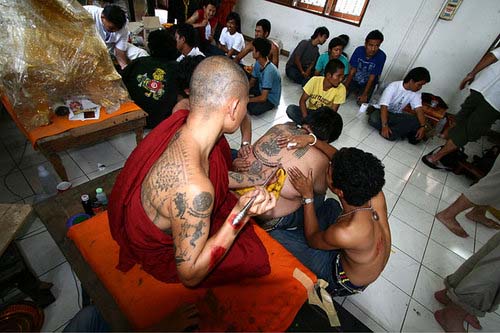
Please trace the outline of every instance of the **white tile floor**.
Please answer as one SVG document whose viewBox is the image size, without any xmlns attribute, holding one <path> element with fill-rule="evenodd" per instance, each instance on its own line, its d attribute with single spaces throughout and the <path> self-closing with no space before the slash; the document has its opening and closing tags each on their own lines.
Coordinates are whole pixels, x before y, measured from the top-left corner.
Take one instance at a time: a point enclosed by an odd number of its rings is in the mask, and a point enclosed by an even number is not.
<svg viewBox="0 0 500 333">
<path fill-rule="evenodd" d="M 420 162 L 421 156 L 443 142 L 437 138 L 416 146 L 403 142 L 388 142 L 368 125 L 364 114 L 358 114 L 358 107 L 351 99 L 339 109 L 344 121 L 343 133 L 334 144 L 337 148 L 353 146 L 373 153 L 384 162 L 386 173 L 386 183 L 384 190 L 387 198 L 392 232 L 393 250 L 388 264 L 381 277 L 362 294 L 338 299 L 343 306 L 374 331 L 441 331 L 431 312 L 441 307 L 433 298 L 433 292 L 443 287 L 443 278 L 455 269 L 487 241 L 495 232 L 469 221 L 461 214 L 458 219 L 470 235 L 466 240 L 456 237 L 434 219 L 434 214 L 454 201 L 470 183 L 465 177 L 430 169 Z M 43 331 L 60 331 L 80 306 L 78 295 L 79 282 L 72 273 L 69 265 L 40 221 L 36 221 L 19 236 L 18 243 L 36 273 L 43 279 L 54 283 L 53 291 L 58 300 L 45 310 L 46 318 Z M 4 113 L 0 118 L 0 176 L 3 180 L 0 184 L 0 202 L 32 202 L 41 191 L 35 167 L 42 163 L 53 171 L 44 157 L 30 147 L 12 122 Z M 62 159 L 72 182 L 77 185 L 123 166 L 126 159 L 135 146 L 135 138 L 133 132 L 112 138 L 94 146 L 68 151 L 62 155 Z M 258 117 L 253 117 L 253 139 L 257 138 L 274 124 L 288 121 L 285 111 L 287 104 L 297 104 L 302 89 L 288 80 L 284 75 L 286 58 L 282 58 L 280 69 L 282 76 L 282 96 L 279 108 Z M 500 313 L 487 314 L 481 321 L 485 331 L 500 331 Z M 466 152 L 471 155 L 479 153 L 488 143 L 484 139 L 466 147 Z M 231 147 L 238 148 L 240 144 L 240 132 L 228 136 Z M 97 163 L 105 164 L 106 168 L 99 171 Z"/>
</svg>

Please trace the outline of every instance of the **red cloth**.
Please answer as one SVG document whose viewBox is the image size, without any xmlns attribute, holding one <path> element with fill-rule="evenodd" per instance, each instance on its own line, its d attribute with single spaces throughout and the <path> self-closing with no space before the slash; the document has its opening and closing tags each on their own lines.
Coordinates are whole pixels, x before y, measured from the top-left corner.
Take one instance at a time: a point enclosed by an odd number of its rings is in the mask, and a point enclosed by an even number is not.
<svg viewBox="0 0 500 333">
<path fill-rule="evenodd" d="M 147 216 L 142 206 L 140 194 L 142 182 L 152 166 L 165 150 L 171 138 L 185 122 L 189 112 L 185 110 L 180 110 L 152 130 L 131 154 L 116 181 L 110 196 L 108 211 L 111 235 L 120 246 L 118 269 L 125 272 L 130 270 L 137 262 L 144 270 L 159 280 L 165 282 L 179 282 L 175 263 L 172 237 L 159 230 Z M 210 275 L 202 282 L 201 286 L 211 286 L 225 283 L 245 277 L 259 277 L 270 273 L 268 256 L 264 246 L 253 230 L 253 226 L 247 224 L 240 233 L 224 259 Z M 213 235 L 222 225 L 237 201 L 236 197 L 228 191 L 228 169 L 231 162 L 230 149 L 226 140 L 223 136 L 213 149 L 209 157 L 210 165 L 209 177 L 214 187 L 215 197 L 209 235 Z"/>
<path fill-rule="evenodd" d="M 203 43 L 207 42 L 207 41 L 205 33 L 205 27 L 200 27 L 198 28 L 200 39 Z M 211 27 L 212 34 L 215 34 L 215 30 L 217 23 L 217 17 L 214 16 L 213 18 L 209 20 L 209 23 Z M 194 23 L 201 23 L 204 19 L 204 9 L 198 9 L 197 11 L 198 17 L 197 21 Z"/>
</svg>

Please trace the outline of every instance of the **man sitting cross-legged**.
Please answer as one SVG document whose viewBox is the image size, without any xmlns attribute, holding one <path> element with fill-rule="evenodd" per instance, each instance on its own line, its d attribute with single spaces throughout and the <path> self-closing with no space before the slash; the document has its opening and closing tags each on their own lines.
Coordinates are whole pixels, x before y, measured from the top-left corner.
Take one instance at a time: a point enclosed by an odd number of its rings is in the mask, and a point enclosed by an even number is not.
<svg viewBox="0 0 500 333">
<path fill-rule="evenodd" d="M 249 215 L 262 214 L 275 207 L 276 199 L 260 186 L 238 199 L 228 191 L 228 168 L 231 163 L 229 145 L 222 134 L 235 132 L 245 115 L 248 98 L 248 81 L 244 73 L 231 59 L 216 56 L 203 60 L 194 71 L 190 86 L 190 111 L 180 110 L 154 129 L 133 151 L 117 179 L 111 194 L 108 214 L 111 234 L 120 246 L 118 269 L 126 272 L 136 264 L 162 282 L 179 282 L 190 287 L 199 285 L 208 286 L 236 281 L 248 277 L 262 276 L 270 272 L 268 257 L 265 248 L 251 227 L 245 227 Z M 235 217 L 252 198 L 256 197 L 248 213 L 237 225 L 232 224 Z M 266 173 L 254 177 L 254 185 L 263 184 Z"/>
<path fill-rule="evenodd" d="M 298 124 L 302 124 L 308 121 L 308 117 L 317 109 L 323 106 L 328 106 L 334 111 L 338 111 L 339 106 L 345 102 L 346 96 L 346 90 L 343 84 L 341 83 L 344 78 L 344 65 L 339 59 L 331 59 L 325 67 L 325 76 L 316 76 L 310 79 L 303 88 L 303 92 L 299 102 L 299 106 L 295 105 L 288 105 L 286 112 L 288 117 Z"/>
<path fill-rule="evenodd" d="M 292 184 L 302 197 L 303 208 L 294 213 L 286 226 L 290 230 L 276 229 L 269 233 L 320 278 L 328 282 L 327 291 L 336 296 L 344 296 L 361 292 L 380 275 L 389 258 L 391 246 L 391 238 L 387 215 L 386 201 L 382 189 L 384 182 L 384 172 L 382 163 L 373 155 L 354 148 L 343 148 L 334 154 L 326 174 L 328 187 L 339 197 L 341 205 L 336 200 L 331 198 L 318 204 L 315 210 L 314 189 L 315 176 L 312 170 L 306 170 L 305 174 L 297 168 L 287 169 L 288 176 Z"/>
<path fill-rule="evenodd" d="M 309 133 L 304 129 L 298 128 L 295 123 L 289 123 L 276 125 L 271 128 L 250 147 L 248 155 L 236 159 L 233 163 L 235 171 L 245 171 L 244 173 L 230 172 L 230 188 L 241 188 L 241 182 L 248 177 L 254 177 L 270 170 L 275 170 L 279 166 L 286 169 L 295 167 L 305 172 L 311 168 L 314 175 L 314 192 L 323 197 L 326 191 L 326 171 L 328 167 L 328 157 L 313 145 L 307 145 L 301 149 L 291 150 L 279 146 L 280 137 Z M 307 135 L 319 144 L 321 143 L 329 146 L 326 142 L 332 142 L 339 137 L 343 125 L 341 116 L 327 107 L 323 107 L 314 112 L 309 119 L 308 125 L 314 135 Z M 282 218 L 298 209 L 301 205 L 301 196 L 287 179 L 285 181 L 275 208 L 259 216 L 259 220 L 266 229 L 278 224 L 287 223 Z"/>
<path fill-rule="evenodd" d="M 254 96 L 250 98 L 247 108 L 249 115 L 259 115 L 274 108 L 279 104 L 281 93 L 281 78 L 277 67 L 267 58 L 271 49 L 271 43 L 268 39 L 258 38 L 253 41 L 253 58 L 256 60 L 250 80 L 250 93 L 254 95 Z"/>
<path fill-rule="evenodd" d="M 423 67 L 416 67 L 409 71 L 403 81 L 396 81 L 389 84 L 385 89 L 379 101 L 380 109 L 372 107 L 369 116 L 368 123 L 380 131 L 381 136 L 390 141 L 407 138 L 410 143 L 415 144 L 419 143 L 425 136 L 425 115 L 422 106 L 422 98 L 419 92 L 423 86 L 430 81 L 430 75 L 427 69 Z M 417 115 L 408 114 L 402 110 L 409 104 Z"/>
</svg>

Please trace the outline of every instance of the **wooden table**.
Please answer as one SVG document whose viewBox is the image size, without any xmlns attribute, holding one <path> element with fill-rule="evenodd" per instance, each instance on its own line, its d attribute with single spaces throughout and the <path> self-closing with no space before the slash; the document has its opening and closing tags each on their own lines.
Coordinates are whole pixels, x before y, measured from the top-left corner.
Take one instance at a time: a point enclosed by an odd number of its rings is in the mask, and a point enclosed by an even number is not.
<svg viewBox="0 0 500 333">
<path fill-rule="evenodd" d="M 136 141 L 138 145 L 143 137 L 143 129 L 146 124 L 147 113 L 140 109 L 120 115 L 105 120 L 101 122 L 90 124 L 86 126 L 71 129 L 65 132 L 38 140 L 36 144 L 40 151 L 48 160 L 52 165 L 59 176 L 63 180 L 68 180 L 68 176 L 60 158 L 59 153 L 68 149 L 79 147 L 83 145 L 94 144 L 112 136 L 134 130 L 136 137 Z"/>
</svg>

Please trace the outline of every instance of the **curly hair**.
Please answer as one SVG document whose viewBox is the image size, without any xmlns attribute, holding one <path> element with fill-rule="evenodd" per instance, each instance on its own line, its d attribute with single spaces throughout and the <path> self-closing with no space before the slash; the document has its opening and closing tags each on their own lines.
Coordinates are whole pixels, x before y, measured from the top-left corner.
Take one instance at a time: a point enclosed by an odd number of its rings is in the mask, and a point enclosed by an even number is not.
<svg viewBox="0 0 500 333">
<path fill-rule="evenodd" d="M 385 177 L 384 167 L 380 160 L 370 153 L 365 152 L 356 148 L 342 148 L 336 153 L 332 159 L 331 164 L 333 187 L 343 191 L 344 198 L 348 204 L 355 206 L 361 206 L 367 202 L 381 191 L 385 183 L 384 175 Z"/>
</svg>

